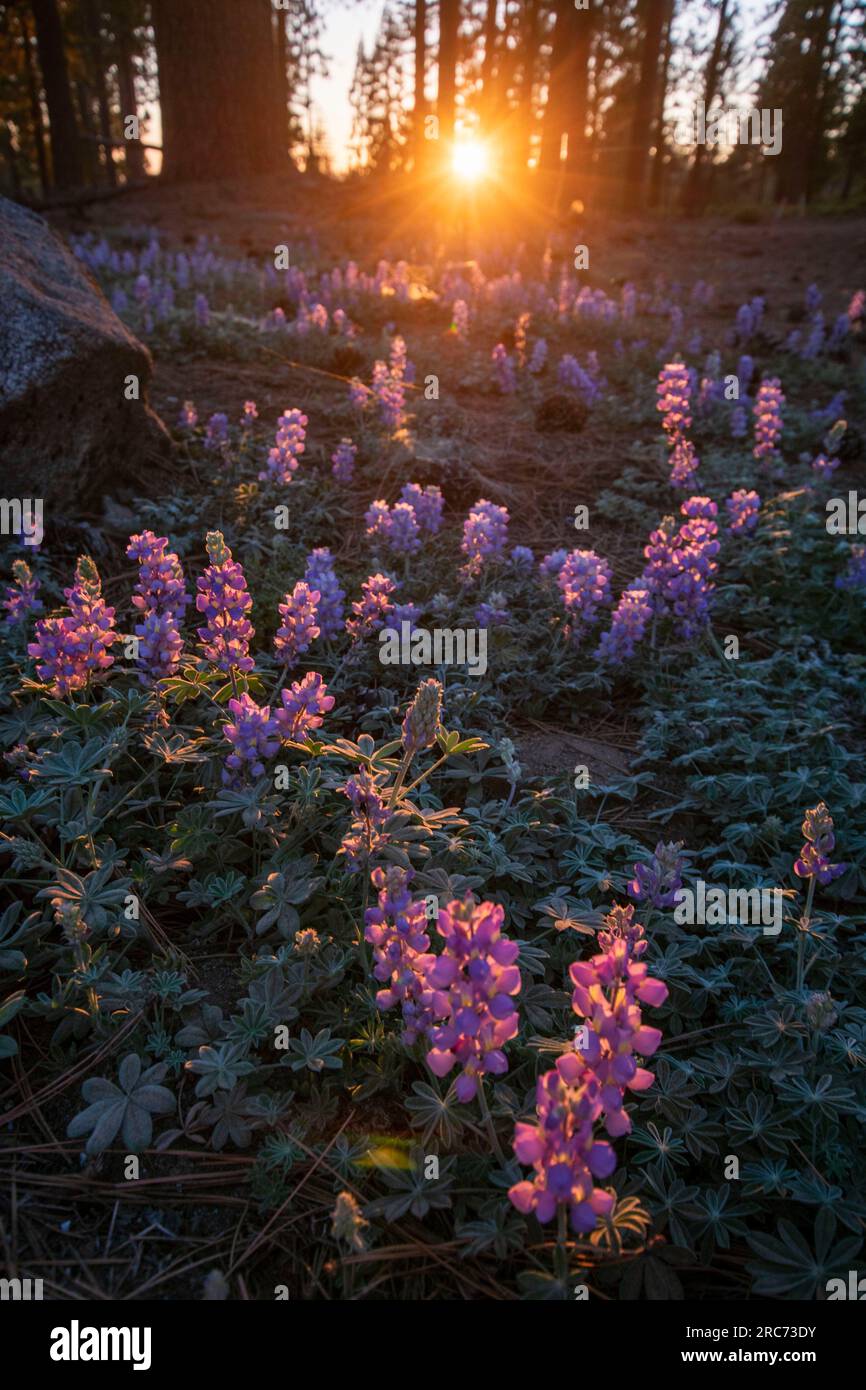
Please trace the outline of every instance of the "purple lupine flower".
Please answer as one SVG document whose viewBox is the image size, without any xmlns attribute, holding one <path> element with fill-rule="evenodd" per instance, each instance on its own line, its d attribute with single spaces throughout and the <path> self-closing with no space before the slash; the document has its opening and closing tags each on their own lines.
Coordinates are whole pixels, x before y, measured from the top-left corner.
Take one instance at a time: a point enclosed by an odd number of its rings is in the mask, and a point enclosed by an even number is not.
<svg viewBox="0 0 866 1390">
<path fill-rule="evenodd" d="M 484 601 L 478 604 L 474 612 L 474 620 L 479 627 L 486 628 L 506 625 L 510 620 L 510 615 L 504 595 L 500 593 L 491 593 L 490 602 Z"/>
<path fill-rule="evenodd" d="M 498 343 L 494 348 L 491 354 L 496 382 L 502 394 L 513 394 L 517 388 L 517 382 L 512 361 L 502 343 Z"/>
<path fill-rule="evenodd" d="M 114 661 L 108 649 L 120 638 L 114 629 L 114 608 L 108 607 L 102 597 L 100 576 L 94 562 L 87 556 L 81 556 L 77 562 L 74 587 L 63 591 L 70 611 L 68 616 L 36 620 L 35 641 L 27 646 L 28 654 L 36 659 L 39 679 L 51 684 L 54 694 L 61 696 L 85 687 L 93 674 L 110 668 Z"/>
<path fill-rule="evenodd" d="M 406 501 L 397 502 L 391 509 L 383 499 L 378 499 L 372 503 L 365 516 L 368 537 L 381 540 L 395 553 L 410 554 L 420 549 L 419 528 L 414 508 Z"/>
<path fill-rule="evenodd" d="M 841 590 L 853 590 L 866 587 L 866 545 L 851 544 L 846 571 L 842 575 L 836 576 L 835 587 Z"/>
<path fill-rule="evenodd" d="M 835 848 L 834 824 L 825 803 L 820 802 L 817 806 L 806 811 L 802 828 L 805 842 L 794 865 L 794 873 L 801 878 L 813 878 L 824 887 L 840 876 L 849 868 L 846 863 L 834 864 L 829 863 L 829 856 Z"/>
<path fill-rule="evenodd" d="M 274 646 L 279 656 L 289 665 L 296 664 L 298 656 L 308 651 L 311 644 L 320 634 L 320 628 L 316 625 L 317 608 L 321 595 L 318 591 L 309 587 L 305 581 L 298 581 L 292 592 L 285 595 L 285 601 L 278 608 L 283 620 L 275 635 Z"/>
<path fill-rule="evenodd" d="M 308 672 L 300 682 L 293 682 L 290 687 L 281 691 L 281 707 L 276 710 L 274 719 L 280 738 L 285 741 L 306 742 L 310 734 L 322 726 L 323 716 L 334 707 L 335 698 L 327 694 L 327 686 L 318 672 Z"/>
<path fill-rule="evenodd" d="M 372 383 L 372 391 L 378 402 L 381 422 L 389 430 L 397 430 L 404 422 L 404 388 L 402 375 L 386 362 L 378 360 L 374 364 Z"/>
<path fill-rule="evenodd" d="M 557 369 L 557 380 L 561 386 L 579 393 L 587 405 L 592 405 L 600 394 L 599 387 L 590 374 L 583 369 L 576 358 L 570 354 L 565 354 L 560 360 Z"/>
<path fill-rule="evenodd" d="M 779 378 L 764 378 L 759 387 L 753 411 L 755 422 L 755 446 L 753 450 L 753 456 L 766 465 L 775 465 L 781 462 L 778 446 L 783 426 L 781 409 L 785 402 Z"/>
<path fill-rule="evenodd" d="M 26 562 L 22 559 L 15 559 L 12 565 L 13 584 L 6 586 L 3 607 L 7 610 L 6 623 L 16 623 L 22 621 L 30 614 L 43 611 L 44 605 L 38 594 L 41 582 L 33 574 Z"/>
<path fill-rule="evenodd" d="M 234 721 L 226 723 L 223 728 L 224 737 L 231 744 L 232 752 L 227 756 L 222 774 L 223 784 L 228 787 L 237 787 L 243 784 L 248 775 L 255 779 L 264 775 L 265 769 L 264 760 L 273 756 L 279 748 L 276 723 L 269 706 L 259 706 L 248 693 L 229 700 L 229 709 Z"/>
<path fill-rule="evenodd" d="M 509 520 L 508 509 L 480 498 L 472 507 L 463 525 L 462 551 L 468 558 L 467 569 L 476 574 L 486 558 L 501 554 L 507 542 L 507 531 Z"/>
<path fill-rule="evenodd" d="M 662 425 L 671 446 L 675 443 L 677 438 L 690 428 L 692 420 L 689 410 L 689 388 L 690 380 L 687 368 L 681 361 L 668 363 L 660 370 L 657 391 L 658 398 L 657 409 L 663 416 Z"/>
<path fill-rule="evenodd" d="M 866 291 L 860 289 L 854 293 L 848 307 L 847 313 L 847 317 L 852 327 L 857 328 L 861 327 L 866 313 Z"/>
<path fill-rule="evenodd" d="M 239 422 L 241 430 L 247 430 L 251 428 L 255 420 L 259 418 L 256 402 L 248 399 L 244 404 L 243 412 Z"/>
<path fill-rule="evenodd" d="M 754 531 L 758 523 L 761 502 L 761 498 L 757 492 L 738 488 L 726 501 L 725 506 L 730 518 L 729 529 L 732 533 L 743 534 L 748 534 Z"/>
<path fill-rule="evenodd" d="M 444 941 L 444 949 L 425 972 L 426 983 L 434 990 L 433 1005 L 436 1015 L 446 1021 L 430 1029 L 431 1046 L 426 1059 L 431 1071 L 441 1079 L 457 1065 L 462 1069 L 454 1087 L 458 1101 L 471 1102 L 484 1075 L 502 1075 L 508 1068 L 503 1046 L 517 1035 L 520 1026 L 513 998 L 521 989 L 521 976 L 517 963 L 519 944 L 501 935 L 504 913 L 502 907 L 486 901 L 476 905 L 468 895 L 464 901 L 452 901 L 438 915 L 437 930 Z"/>
<path fill-rule="evenodd" d="M 745 408 L 741 405 L 735 405 L 731 412 L 730 421 L 730 430 L 732 438 L 744 438 L 748 431 L 748 417 Z"/>
<path fill-rule="evenodd" d="M 557 578 L 568 620 L 565 630 L 566 634 L 577 645 L 588 630 L 598 622 L 600 616 L 599 609 L 610 604 L 612 600 L 610 585 L 611 568 L 608 562 L 591 550 L 575 550 L 568 554 Z"/>
<path fill-rule="evenodd" d="M 355 813 L 347 833 L 343 838 L 339 852 L 345 856 L 347 873 L 358 872 L 365 868 L 374 854 L 378 853 L 388 840 L 388 835 L 384 828 L 390 817 L 377 777 L 363 767 L 340 790 L 349 798 Z"/>
<path fill-rule="evenodd" d="M 209 419 L 206 427 L 205 446 L 209 451 L 223 451 L 228 441 L 228 416 L 222 412 L 215 412 Z"/>
<path fill-rule="evenodd" d="M 469 313 L 468 306 L 464 300 L 459 299 L 454 302 L 452 312 L 452 321 L 450 331 L 463 341 L 467 340 L 469 332 Z"/>
<path fill-rule="evenodd" d="M 142 620 L 134 628 L 139 641 L 137 658 L 142 680 L 157 680 L 172 675 L 178 668 L 183 648 L 183 641 L 179 630 L 185 610 L 191 599 L 187 592 L 181 564 L 176 553 L 167 551 L 168 540 L 148 530 L 131 537 L 125 554 L 138 562 L 139 576 L 132 602 Z"/>
<path fill-rule="evenodd" d="M 511 550 L 510 557 L 510 562 L 515 568 L 522 569 L 531 569 L 534 565 L 535 561 L 533 551 L 526 546 L 518 545 Z"/>
<path fill-rule="evenodd" d="M 822 481 L 827 481 L 831 479 L 836 470 L 840 465 L 841 461 L 838 457 L 829 459 L 821 452 L 812 462 L 811 466 L 814 471 Z"/>
<path fill-rule="evenodd" d="M 659 842 L 649 863 L 635 863 L 634 868 L 635 877 L 627 886 L 628 895 L 638 901 L 646 901 L 659 910 L 675 906 L 677 899 L 677 894 L 682 887 L 682 875 L 685 861 L 681 851 L 683 842 Z"/>
<path fill-rule="evenodd" d="M 418 483 L 405 483 L 401 490 L 401 499 L 414 509 L 418 526 L 432 534 L 438 533 L 441 527 L 444 499 L 439 486 L 429 485 L 423 488 Z"/>
<path fill-rule="evenodd" d="M 545 338 L 539 338 L 535 341 L 528 365 L 529 374 L 538 375 L 542 373 L 546 367 L 548 356 L 548 346 Z"/>
<path fill-rule="evenodd" d="M 371 880 L 378 893 L 378 906 L 366 909 L 365 918 L 365 938 L 373 947 L 374 977 L 385 986 L 376 993 L 377 1007 L 382 1011 L 401 1005 L 404 1028 L 402 1042 L 409 1048 L 428 1032 L 434 1021 L 433 993 L 425 980 L 425 975 L 434 958 L 430 955 L 425 902 L 413 898 L 408 886 L 414 876 L 413 870 L 390 865 L 385 869 L 376 867 L 371 874 Z"/>
<path fill-rule="evenodd" d="M 325 640 L 331 640 L 341 633 L 344 627 L 344 606 L 345 592 L 340 586 L 335 573 L 333 560 L 329 548 L 316 548 L 308 555 L 304 579 L 310 587 L 319 591 L 320 595 L 317 617 L 321 637 Z"/>
<path fill-rule="evenodd" d="M 742 354 L 738 360 L 737 375 L 739 388 L 746 396 L 754 373 L 755 367 L 753 356 L 746 354 Z"/>
<path fill-rule="evenodd" d="M 350 404 L 355 408 L 362 411 L 366 408 L 373 396 L 371 389 L 361 382 L 359 378 L 352 378 L 349 387 L 349 396 Z"/>
<path fill-rule="evenodd" d="M 431 746 L 435 742 L 440 722 L 442 697 L 442 685 L 437 679 L 431 678 L 420 684 L 411 703 L 408 708 L 402 724 L 402 740 L 405 753 L 410 760 L 420 751 Z"/>
<path fill-rule="evenodd" d="M 339 483 L 348 483 L 352 481 L 357 450 L 357 446 L 348 438 L 344 438 L 340 442 L 335 451 L 331 456 L 332 468 L 332 473 Z"/>
<path fill-rule="evenodd" d="M 595 1185 L 595 1180 L 609 1178 L 617 1165 L 614 1150 L 607 1141 L 594 1139 L 594 1126 L 602 1111 L 598 1078 L 576 1052 L 567 1052 L 557 1059 L 555 1067 L 543 1074 L 536 1083 L 536 1114 L 535 1123 L 517 1122 L 513 1146 L 518 1162 L 535 1170 L 531 1179 L 518 1182 L 509 1189 L 508 1197 L 521 1214 L 534 1214 L 541 1223 L 549 1222 L 563 1203 L 567 1209 L 572 1229 L 581 1236 L 593 1231 L 599 1218 L 611 1215 L 614 1205 L 614 1196 Z"/>
<path fill-rule="evenodd" d="M 208 326 L 210 321 L 210 307 L 207 297 L 202 293 L 198 293 L 195 298 L 194 307 L 194 316 L 197 326 L 204 328 Z"/>
<path fill-rule="evenodd" d="M 391 624 L 396 629 L 401 630 L 401 626 L 404 621 L 409 623 L 409 631 L 410 635 L 417 630 L 417 621 L 423 610 L 415 603 L 409 602 L 395 605 L 391 614 Z"/>
<path fill-rule="evenodd" d="M 299 466 L 299 455 L 305 452 L 305 440 L 308 417 L 295 407 L 279 416 L 274 446 L 269 451 L 267 467 L 258 474 L 259 480 L 268 480 L 286 485 L 291 483 L 293 474 Z"/>
<path fill-rule="evenodd" d="M 346 620 L 345 627 L 351 638 L 352 642 L 356 644 L 384 626 L 385 619 L 394 606 L 390 598 L 397 588 L 393 580 L 377 572 L 362 583 L 362 600 L 351 603 L 353 615 Z"/>
<path fill-rule="evenodd" d="M 642 926 L 633 920 L 634 908 L 630 905 L 623 907 L 615 906 L 605 919 L 606 931 L 598 936 L 604 950 L 587 961 L 574 962 L 568 971 L 575 987 L 571 1001 L 576 1014 L 584 1019 L 588 1029 L 587 1043 L 581 1047 L 581 1058 L 596 1076 L 600 1087 L 599 1095 L 607 1133 L 614 1138 L 631 1132 L 631 1121 L 624 1107 L 625 1091 L 641 1091 L 652 1085 L 654 1075 L 637 1064 L 634 1056 L 651 1057 L 661 1041 L 661 1030 L 643 1025 L 640 1004 L 658 1007 L 667 998 L 668 988 L 662 981 L 649 977 L 647 965 L 640 960 L 646 945 Z"/>
<path fill-rule="evenodd" d="M 545 556 L 539 563 L 539 571 L 542 576 L 546 578 L 554 578 L 558 576 L 567 557 L 568 553 L 566 549 L 562 548 L 554 551 Z"/>
<path fill-rule="evenodd" d="M 207 618 L 206 626 L 198 629 L 205 658 L 227 674 L 234 667 L 244 675 L 254 668 L 254 660 L 249 654 L 249 646 L 255 631 L 248 618 L 252 602 L 241 565 L 234 560 L 221 532 L 213 531 L 206 536 L 206 546 L 210 564 L 197 581 L 196 609 Z"/>
<path fill-rule="evenodd" d="M 602 633 L 595 654 L 597 660 L 618 666 L 634 656 L 636 647 L 643 639 L 652 617 L 652 607 L 648 591 L 642 580 L 634 580 L 622 594 L 612 617 L 610 630 Z"/>
<path fill-rule="evenodd" d="M 823 299 L 822 293 L 816 284 L 812 283 L 806 289 L 804 300 L 806 311 L 810 314 L 814 314 L 819 309 Z"/>
<path fill-rule="evenodd" d="M 691 485 L 700 462 L 695 452 L 694 447 L 690 440 L 683 435 L 678 435 L 673 442 L 669 458 L 671 468 L 669 481 L 675 487 L 687 487 Z"/>
<path fill-rule="evenodd" d="M 194 430 L 198 422 L 198 415 L 195 407 L 192 401 L 185 401 L 179 414 L 178 423 L 179 428 L 190 431 Z"/>
</svg>

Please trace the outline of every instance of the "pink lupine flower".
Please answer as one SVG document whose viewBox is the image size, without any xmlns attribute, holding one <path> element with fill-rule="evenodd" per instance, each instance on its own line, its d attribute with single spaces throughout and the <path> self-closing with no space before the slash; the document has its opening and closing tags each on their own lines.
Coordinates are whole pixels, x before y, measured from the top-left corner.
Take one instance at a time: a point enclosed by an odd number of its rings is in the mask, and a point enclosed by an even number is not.
<svg viewBox="0 0 866 1390">
<path fill-rule="evenodd" d="M 419 527 L 434 535 L 441 529 L 444 499 L 440 489 L 435 484 L 422 488 L 418 483 L 405 483 L 401 490 L 401 499 L 412 507 Z"/>
<path fill-rule="evenodd" d="M 365 938 L 373 948 L 374 976 L 384 987 L 376 993 L 377 1007 L 383 1011 L 400 1004 L 404 1025 L 402 1042 L 409 1048 L 427 1034 L 434 1021 L 433 992 L 426 982 L 426 972 L 435 959 L 429 952 L 428 920 L 424 901 L 413 899 L 408 886 L 414 876 L 414 871 L 390 864 L 386 869 L 375 868 L 370 878 L 378 893 L 378 906 L 366 909 L 365 918 Z"/>
<path fill-rule="evenodd" d="M 244 404 L 243 412 L 239 422 L 241 429 L 246 430 L 252 427 L 254 421 L 258 419 L 258 412 L 256 402 L 248 399 Z"/>
<path fill-rule="evenodd" d="M 798 877 L 813 879 L 825 886 L 843 874 L 849 866 L 844 863 L 830 864 L 829 857 L 835 847 L 834 823 L 825 803 L 821 802 L 816 807 L 806 811 L 802 831 L 806 842 L 803 846 L 794 865 L 794 872 Z"/>
<path fill-rule="evenodd" d="M 318 604 L 317 621 L 320 628 L 320 636 L 325 640 L 331 640 L 344 630 L 344 605 L 345 593 L 340 586 L 335 573 L 333 560 L 329 548 L 323 547 L 315 549 L 308 555 L 304 579 L 310 587 L 319 591 L 320 597 Z"/>
<path fill-rule="evenodd" d="M 343 438 L 331 457 L 333 476 L 341 483 L 351 482 L 354 471 L 354 466 L 357 453 L 357 446 L 349 439 Z"/>
<path fill-rule="evenodd" d="M 363 766 L 356 775 L 350 778 L 341 790 L 349 799 L 355 813 L 348 831 L 341 844 L 340 853 L 345 856 L 347 873 L 356 873 L 369 864 L 370 860 L 388 841 L 388 835 L 384 828 L 391 816 L 376 777 Z"/>
<path fill-rule="evenodd" d="M 179 428 L 190 431 L 194 430 L 198 422 L 198 415 L 195 407 L 192 401 L 185 401 L 179 414 L 178 424 Z"/>
<path fill-rule="evenodd" d="M 688 370 L 681 361 L 667 363 L 660 371 L 657 392 L 658 397 L 657 408 L 663 415 L 662 426 L 671 443 L 680 435 L 690 428 L 692 421 L 689 411 L 689 390 L 690 380 Z"/>
<path fill-rule="evenodd" d="M 316 625 L 317 607 L 321 596 L 318 590 L 312 589 L 303 581 L 299 581 L 291 593 L 286 593 L 284 602 L 278 606 L 283 620 L 275 635 L 274 642 L 275 650 L 286 663 L 294 665 L 299 655 L 308 651 L 311 644 L 320 633 L 320 628 Z"/>
<path fill-rule="evenodd" d="M 517 388 L 517 383 L 513 364 L 503 344 L 499 343 L 494 348 L 491 355 L 491 359 L 493 363 L 496 380 L 500 390 L 504 394 L 513 394 Z"/>
<path fill-rule="evenodd" d="M 741 534 L 752 533 L 758 524 L 761 500 L 757 492 L 738 489 L 726 501 L 725 505 L 730 518 L 729 529 L 732 533 Z"/>
<path fill-rule="evenodd" d="M 373 392 L 357 378 L 353 378 L 350 383 L 349 388 L 349 394 L 350 404 L 357 409 L 363 411 L 367 407 L 373 396 Z"/>
<path fill-rule="evenodd" d="M 565 632 L 577 645 L 589 628 L 595 625 L 600 617 L 599 608 L 610 605 L 612 601 L 610 586 L 611 571 L 608 562 L 591 550 L 573 550 L 566 558 L 556 579 L 569 620 Z"/>
<path fill-rule="evenodd" d="M 622 594 L 612 617 L 610 630 L 602 633 L 595 654 L 599 661 L 619 665 L 634 656 L 636 647 L 643 639 L 652 617 L 652 607 L 648 590 L 642 580 L 635 580 Z"/>
<path fill-rule="evenodd" d="M 506 546 L 509 517 L 508 508 L 480 499 L 471 508 L 463 526 L 462 552 L 468 557 L 467 570 L 472 573 L 477 573 L 486 559 L 501 554 Z"/>
<path fill-rule="evenodd" d="M 454 900 L 438 913 L 437 930 L 444 940 L 444 949 L 425 972 L 426 983 L 434 992 L 432 1005 L 436 1016 L 446 1021 L 430 1030 L 431 1047 L 426 1060 L 436 1077 L 446 1076 L 456 1064 L 461 1070 L 454 1087 L 460 1102 L 472 1101 L 482 1077 L 487 1074 L 500 1075 L 508 1070 L 503 1046 L 518 1034 L 519 1020 L 513 997 L 521 989 L 521 973 L 516 963 L 520 947 L 502 935 L 504 909 L 488 901 L 475 905 L 469 896 L 462 902 Z"/>
<path fill-rule="evenodd" d="M 299 465 L 299 457 L 305 450 L 306 427 L 309 419 L 296 407 L 279 416 L 274 446 L 269 451 L 267 467 L 257 475 L 261 481 L 268 480 L 282 484 L 290 484 L 294 473 Z"/>
</svg>

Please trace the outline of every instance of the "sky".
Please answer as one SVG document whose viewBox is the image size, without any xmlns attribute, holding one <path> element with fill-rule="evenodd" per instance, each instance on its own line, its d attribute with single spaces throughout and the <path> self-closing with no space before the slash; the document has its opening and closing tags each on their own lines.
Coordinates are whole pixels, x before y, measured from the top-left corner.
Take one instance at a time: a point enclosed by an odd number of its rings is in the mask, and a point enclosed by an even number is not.
<svg viewBox="0 0 866 1390">
<path fill-rule="evenodd" d="M 351 111 L 348 98 L 354 72 L 358 43 L 362 37 L 369 50 L 376 33 L 384 7 L 384 0 L 362 0 L 353 6 L 343 0 L 339 7 L 328 5 L 325 11 L 325 26 L 322 47 L 330 59 L 328 79 L 317 78 L 312 82 L 313 96 L 322 120 L 335 170 L 342 171 L 346 163 L 346 150 L 351 130 Z"/>
</svg>

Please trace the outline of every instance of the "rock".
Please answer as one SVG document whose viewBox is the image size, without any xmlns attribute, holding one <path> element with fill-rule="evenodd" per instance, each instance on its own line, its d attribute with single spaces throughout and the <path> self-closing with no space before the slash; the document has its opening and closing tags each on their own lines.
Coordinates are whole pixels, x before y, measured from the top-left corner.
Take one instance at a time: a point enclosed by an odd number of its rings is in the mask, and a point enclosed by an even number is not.
<svg viewBox="0 0 866 1390">
<path fill-rule="evenodd" d="M 65 514 L 94 509 L 107 485 L 142 483 L 159 457 L 168 455 L 171 443 L 161 420 L 147 405 L 147 386 L 153 369 L 150 355 L 121 322 L 86 270 L 41 217 L 0 197 L 0 470 L 4 497 L 44 498 L 47 524 Z M 126 377 L 138 377 L 139 400 L 126 398 Z"/>
</svg>

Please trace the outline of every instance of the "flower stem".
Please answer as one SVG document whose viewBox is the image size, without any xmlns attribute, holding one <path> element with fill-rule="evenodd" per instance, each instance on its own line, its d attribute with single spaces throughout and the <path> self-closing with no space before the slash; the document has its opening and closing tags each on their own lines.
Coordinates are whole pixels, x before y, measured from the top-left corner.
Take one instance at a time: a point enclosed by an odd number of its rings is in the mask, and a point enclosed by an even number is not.
<svg viewBox="0 0 866 1390">
<path fill-rule="evenodd" d="M 483 1077 L 479 1075 L 478 1080 L 478 1091 L 479 1103 L 486 1131 L 495 1155 L 504 1168 L 506 1160 L 497 1136 L 486 1098 Z"/>
</svg>

